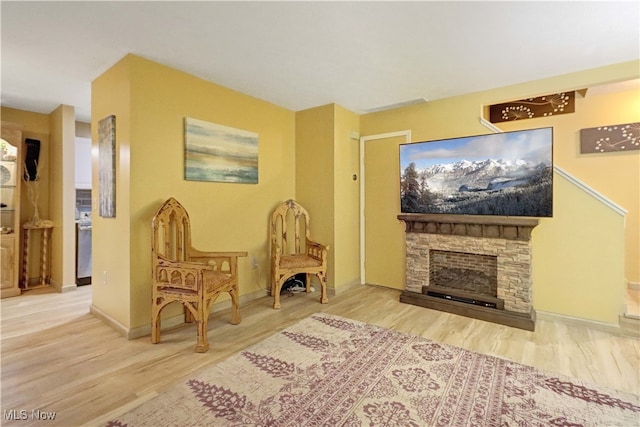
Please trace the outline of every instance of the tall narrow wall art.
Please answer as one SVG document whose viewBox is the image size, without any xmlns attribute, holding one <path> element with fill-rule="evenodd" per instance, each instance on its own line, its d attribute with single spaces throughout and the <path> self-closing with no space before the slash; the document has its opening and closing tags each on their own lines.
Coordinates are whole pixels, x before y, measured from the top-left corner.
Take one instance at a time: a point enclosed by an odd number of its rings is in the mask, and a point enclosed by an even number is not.
<svg viewBox="0 0 640 427">
<path fill-rule="evenodd" d="M 258 134 L 249 131 L 237 129 L 192 118 L 185 118 L 185 179 L 189 181 L 203 181 L 256 184 L 258 183 Z"/>
<path fill-rule="evenodd" d="M 98 133 L 99 143 L 99 213 L 100 217 L 109 218 L 115 217 L 116 211 L 116 202 L 115 153 L 115 116 L 111 115 L 99 121 Z"/>
</svg>

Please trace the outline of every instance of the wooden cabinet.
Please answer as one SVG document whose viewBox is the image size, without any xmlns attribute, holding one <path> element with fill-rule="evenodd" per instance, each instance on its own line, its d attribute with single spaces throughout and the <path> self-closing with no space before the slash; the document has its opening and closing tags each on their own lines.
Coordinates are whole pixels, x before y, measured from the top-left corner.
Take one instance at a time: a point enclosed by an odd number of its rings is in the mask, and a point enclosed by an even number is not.
<svg viewBox="0 0 640 427">
<path fill-rule="evenodd" d="M 22 180 L 22 131 L 21 126 L 3 121 L 0 125 L 2 139 L 0 149 L 0 218 L 1 222 L 0 245 L 0 261 L 1 265 L 0 282 L 0 298 L 20 295 L 18 275 L 19 267 L 20 239 L 20 192 Z"/>
<path fill-rule="evenodd" d="M 0 272 L 0 287 L 3 298 L 20 294 L 20 289 L 16 286 L 18 283 L 17 271 L 15 262 L 17 254 L 15 247 L 15 243 L 17 235 L 13 234 L 2 234 L 0 237 L 0 261 L 2 268 Z"/>
<path fill-rule="evenodd" d="M 75 189 L 92 189 L 91 164 L 91 139 L 89 138 L 76 137 L 75 144 Z"/>
</svg>

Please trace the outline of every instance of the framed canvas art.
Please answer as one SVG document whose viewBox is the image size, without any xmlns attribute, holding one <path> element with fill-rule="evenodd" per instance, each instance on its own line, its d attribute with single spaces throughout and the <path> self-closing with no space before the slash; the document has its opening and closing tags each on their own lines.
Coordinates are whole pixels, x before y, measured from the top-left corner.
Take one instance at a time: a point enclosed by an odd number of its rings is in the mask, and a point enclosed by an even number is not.
<svg viewBox="0 0 640 427">
<path fill-rule="evenodd" d="M 204 181 L 254 184 L 258 184 L 258 134 L 249 131 L 237 129 L 192 118 L 185 118 L 185 179 L 192 181 Z"/>
</svg>

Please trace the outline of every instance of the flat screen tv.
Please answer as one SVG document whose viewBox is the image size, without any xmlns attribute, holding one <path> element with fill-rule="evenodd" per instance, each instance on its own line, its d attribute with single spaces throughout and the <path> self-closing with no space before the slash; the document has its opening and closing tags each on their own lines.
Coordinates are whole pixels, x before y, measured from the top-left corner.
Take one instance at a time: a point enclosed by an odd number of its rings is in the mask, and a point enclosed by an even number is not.
<svg viewBox="0 0 640 427">
<path fill-rule="evenodd" d="M 400 192 L 402 213 L 486 215 L 540 217 L 552 217 L 553 164 L 552 160 L 553 127 L 542 128 L 440 140 L 400 144 Z"/>
</svg>

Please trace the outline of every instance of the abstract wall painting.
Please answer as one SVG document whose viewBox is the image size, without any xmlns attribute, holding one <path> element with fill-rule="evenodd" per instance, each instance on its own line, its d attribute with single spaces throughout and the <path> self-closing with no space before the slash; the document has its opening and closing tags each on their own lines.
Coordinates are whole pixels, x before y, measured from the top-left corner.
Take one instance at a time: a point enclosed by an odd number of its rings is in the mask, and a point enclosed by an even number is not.
<svg viewBox="0 0 640 427">
<path fill-rule="evenodd" d="M 116 159 L 116 141 L 115 116 L 111 115 L 99 121 L 98 133 L 99 157 L 99 217 L 110 218 L 116 217 L 116 173 L 115 169 Z"/>
<path fill-rule="evenodd" d="M 258 134 L 248 131 L 225 126 L 187 117 L 185 121 L 185 179 L 191 181 L 201 181 L 235 183 L 258 184 Z"/>
<path fill-rule="evenodd" d="M 580 130 L 580 152 L 583 154 L 627 151 L 640 150 L 640 122 L 626 124 L 610 125 L 584 129 Z"/>
</svg>

